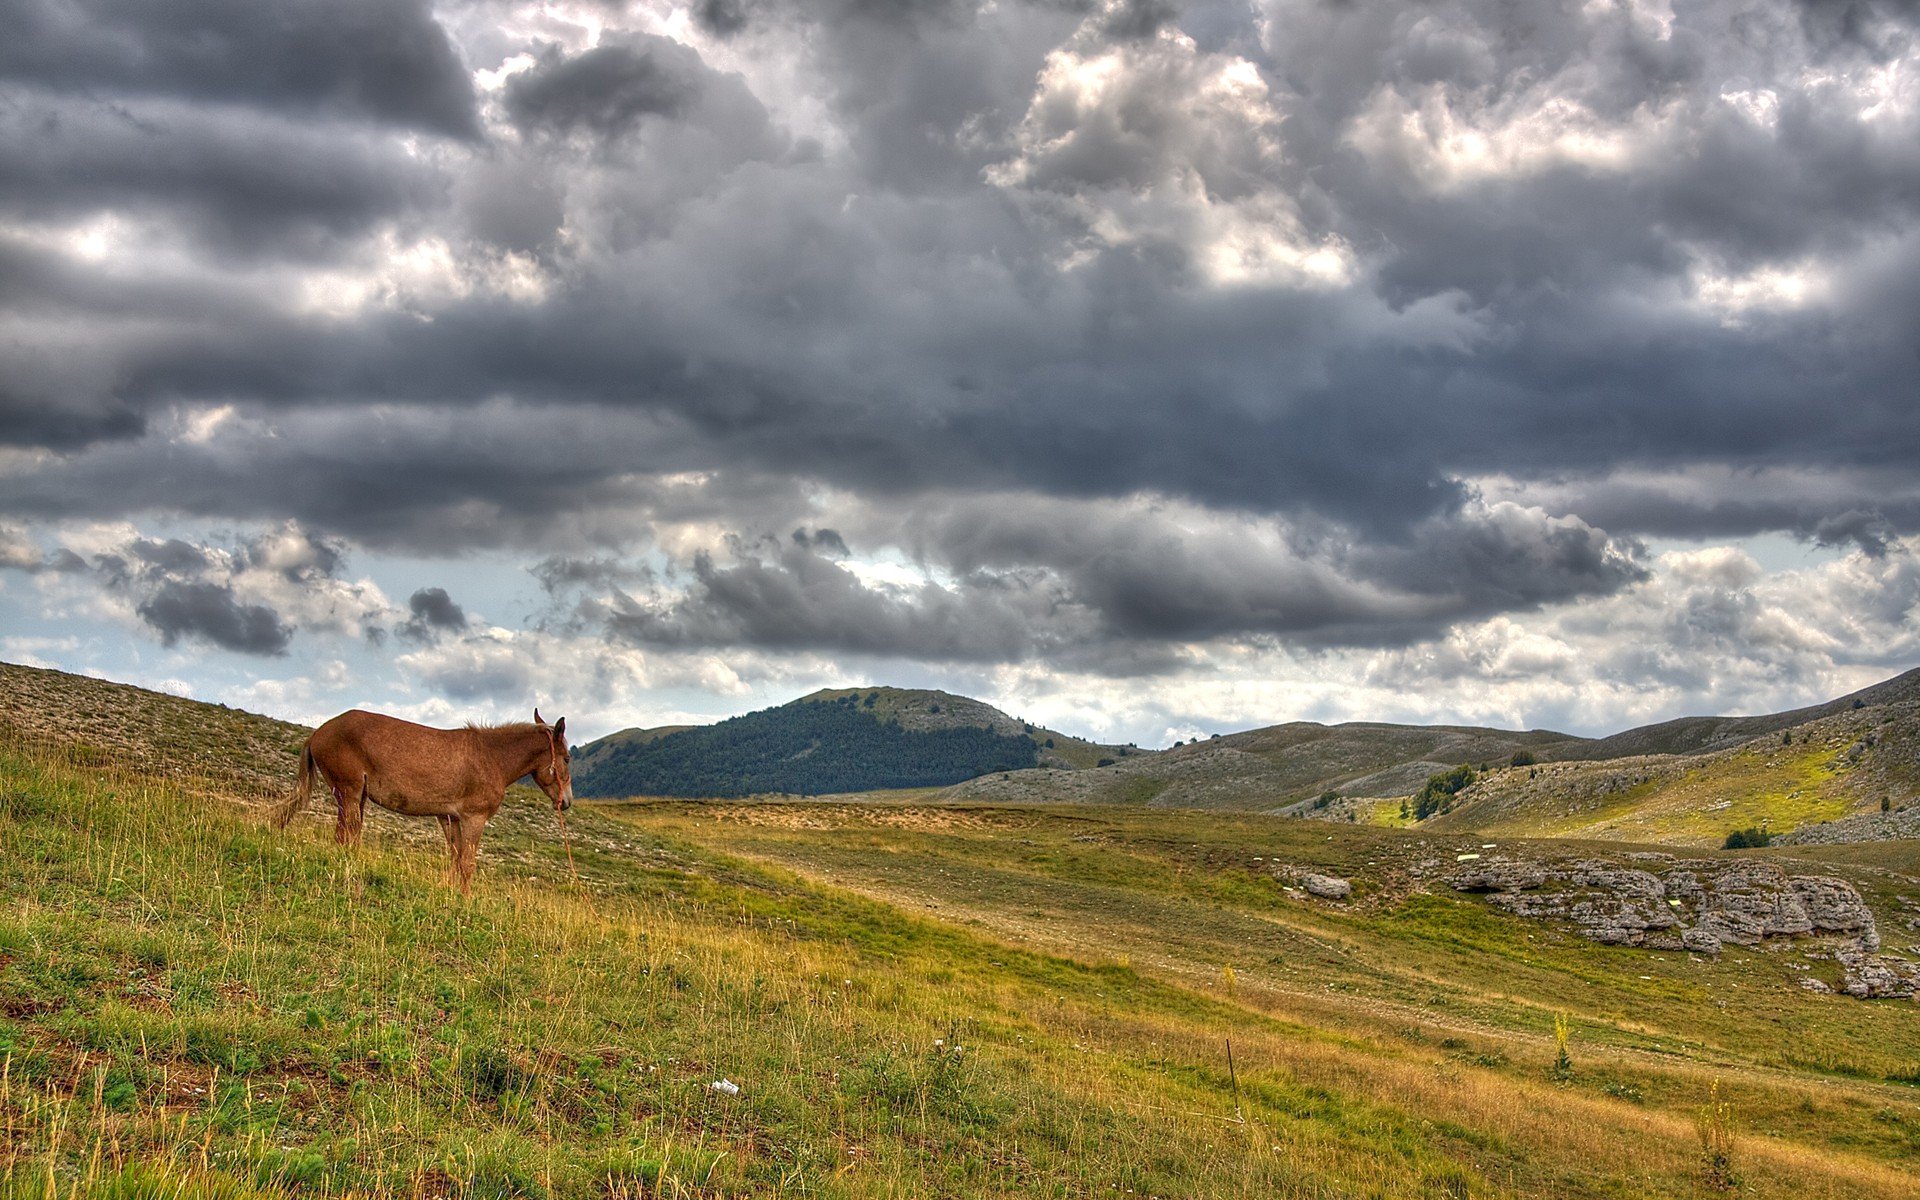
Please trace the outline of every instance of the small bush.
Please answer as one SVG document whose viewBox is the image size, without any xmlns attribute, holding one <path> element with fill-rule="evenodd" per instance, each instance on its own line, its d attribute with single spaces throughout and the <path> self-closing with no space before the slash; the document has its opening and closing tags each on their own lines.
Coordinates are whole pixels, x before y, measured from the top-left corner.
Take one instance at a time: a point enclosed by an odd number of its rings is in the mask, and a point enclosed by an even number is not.
<svg viewBox="0 0 1920 1200">
<path fill-rule="evenodd" d="M 1766 829 L 1759 827 L 1751 827 L 1746 829 L 1736 830 L 1728 834 L 1723 844 L 1724 849 L 1733 849 L 1759 848 L 1768 846 L 1772 836 Z"/>
<path fill-rule="evenodd" d="M 1509 765 L 1514 768 L 1534 766 L 1537 762 L 1537 758 L 1532 752 L 1523 749 L 1515 752 L 1510 759 Z"/>
</svg>

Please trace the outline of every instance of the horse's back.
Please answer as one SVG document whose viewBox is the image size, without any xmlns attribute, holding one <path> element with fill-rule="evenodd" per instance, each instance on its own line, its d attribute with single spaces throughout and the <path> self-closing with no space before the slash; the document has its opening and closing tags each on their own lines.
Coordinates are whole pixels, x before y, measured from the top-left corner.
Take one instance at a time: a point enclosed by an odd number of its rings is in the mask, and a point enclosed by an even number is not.
<svg viewBox="0 0 1920 1200">
<path fill-rule="evenodd" d="M 356 709 L 340 714 L 318 727 L 307 744 L 323 774 L 348 786 L 364 780 L 375 801 L 404 812 L 407 808 L 405 797 L 433 799 L 448 791 L 463 791 L 468 785 L 471 752 L 466 731 L 438 729 L 378 713 Z"/>
<path fill-rule="evenodd" d="M 329 758 L 349 755 L 371 764 L 381 762 L 396 765 L 420 758 L 441 761 L 463 741 L 463 731 L 438 729 L 383 714 L 355 709 L 341 714 L 322 724 L 309 739 L 309 747 L 323 764 Z"/>
</svg>

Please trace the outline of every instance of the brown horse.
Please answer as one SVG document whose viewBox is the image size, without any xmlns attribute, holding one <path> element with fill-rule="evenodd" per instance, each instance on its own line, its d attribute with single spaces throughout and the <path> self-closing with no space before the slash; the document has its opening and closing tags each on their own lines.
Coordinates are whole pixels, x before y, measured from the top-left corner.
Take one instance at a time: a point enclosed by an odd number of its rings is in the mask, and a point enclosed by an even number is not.
<svg viewBox="0 0 1920 1200">
<path fill-rule="evenodd" d="M 451 860 L 450 872 L 463 894 L 469 894 L 481 833 L 502 805 L 507 786 L 529 774 L 562 813 L 573 801 L 564 718 L 549 727 L 535 710 L 533 723 L 442 730 L 375 713 L 355 709 L 328 720 L 309 737 L 303 749 L 296 789 L 272 814 L 276 825 L 283 828 L 309 801 L 316 772 L 329 785 L 337 804 L 336 842 L 358 846 L 368 799 L 396 813 L 436 817 L 442 826 Z"/>
</svg>

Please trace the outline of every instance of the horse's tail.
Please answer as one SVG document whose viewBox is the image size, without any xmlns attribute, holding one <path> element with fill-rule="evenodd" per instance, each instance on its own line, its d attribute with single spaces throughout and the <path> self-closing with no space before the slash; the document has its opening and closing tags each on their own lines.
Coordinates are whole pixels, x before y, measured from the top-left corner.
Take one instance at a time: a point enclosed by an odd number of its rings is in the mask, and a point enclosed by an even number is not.
<svg viewBox="0 0 1920 1200">
<path fill-rule="evenodd" d="M 309 739 L 302 747 L 300 765 L 297 783 L 291 794 L 275 806 L 271 814 L 273 824 L 279 828 L 285 828 L 298 813 L 303 810 L 310 800 L 316 766 Z"/>
</svg>

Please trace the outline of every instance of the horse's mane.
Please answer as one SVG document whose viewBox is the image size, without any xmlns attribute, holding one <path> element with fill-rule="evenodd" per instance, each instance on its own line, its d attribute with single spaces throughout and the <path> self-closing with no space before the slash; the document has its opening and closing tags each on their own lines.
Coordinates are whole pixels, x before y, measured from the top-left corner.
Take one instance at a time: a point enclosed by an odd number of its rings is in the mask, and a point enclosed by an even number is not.
<svg viewBox="0 0 1920 1200">
<path fill-rule="evenodd" d="M 550 730 L 552 726 L 539 726 L 529 722 L 505 722 L 493 723 L 469 721 L 463 726 L 467 730 L 480 733 L 491 732 L 503 732 L 518 733 L 532 731 Z"/>
</svg>

